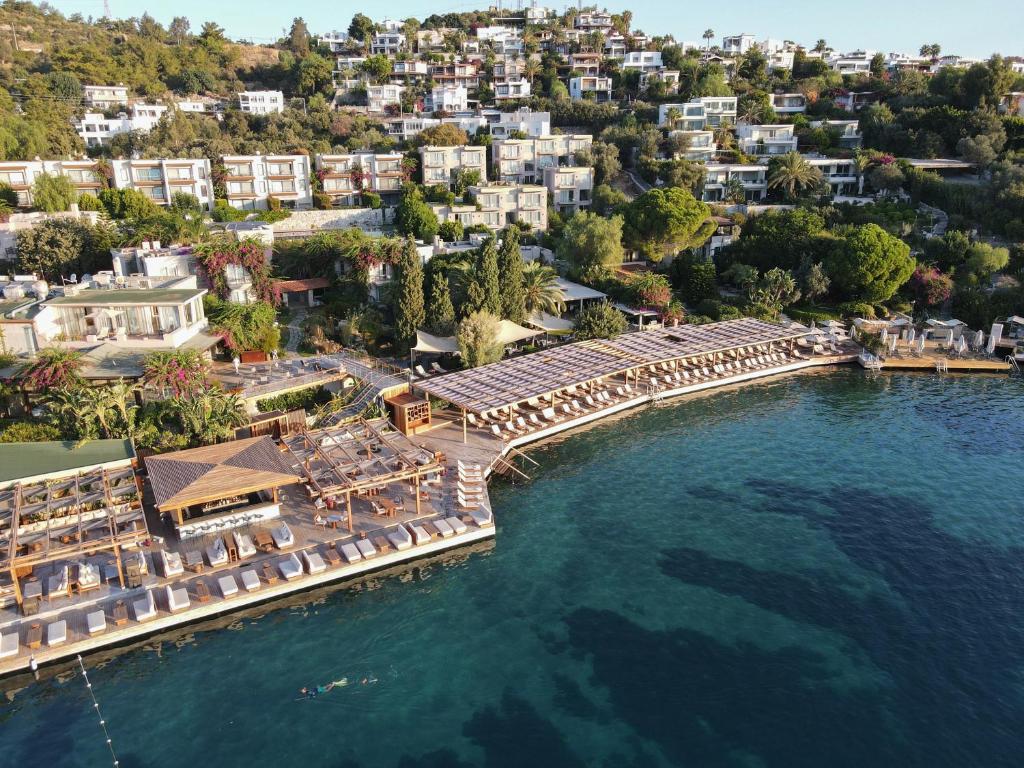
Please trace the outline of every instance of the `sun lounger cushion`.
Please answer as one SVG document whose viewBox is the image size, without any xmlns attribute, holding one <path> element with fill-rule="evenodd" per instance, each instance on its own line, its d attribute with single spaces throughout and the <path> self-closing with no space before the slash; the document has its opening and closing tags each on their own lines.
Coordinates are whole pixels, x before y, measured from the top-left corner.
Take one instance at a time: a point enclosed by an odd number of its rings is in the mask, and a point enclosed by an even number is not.
<svg viewBox="0 0 1024 768">
<path fill-rule="evenodd" d="M 374 557 L 377 553 L 377 551 L 373 544 L 368 540 L 364 539 L 360 539 L 355 542 L 357 549 L 364 558 Z"/>
<path fill-rule="evenodd" d="M 47 630 L 47 646 L 54 647 L 64 644 L 67 640 L 67 624 L 66 620 L 59 620 L 48 625 Z"/>
<path fill-rule="evenodd" d="M 294 544 L 294 537 L 289 527 L 285 524 L 276 527 L 270 532 L 276 546 L 280 549 L 286 548 Z"/>
<path fill-rule="evenodd" d="M 421 526 L 410 522 L 407 526 L 415 544 L 419 545 L 427 543 L 430 541 L 430 537 L 426 530 Z"/>
<path fill-rule="evenodd" d="M 211 566 L 216 566 L 228 563 L 228 554 L 222 539 L 218 538 L 213 543 L 206 548 L 206 552 L 208 560 Z"/>
<path fill-rule="evenodd" d="M 102 610 L 87 613 L 86 620 L 87 630 L 90 635 L 100 634 L 106 630 L 106 617 Z"/>
<path fill-rule="evenodd" d="M 287 581 L 299 578 L 303 573 L 301 564 L 296 556 L 293 552 L 291 555 L 279 561 L 278 566 L 282 577 Z"/>
<path fill-rule="evenodd" d="M 249 592 L 255 591 L 259 589 L 261 585 L 260 579 L 254 569 L 248 569 L 241 572 L 240 576 L 243 588 Z"/>
<path fill-rule="evenodd" d="M 145 596 L 135 601 L 133 605 L 136 618 L 137 621 L 141 622 L 153 619 L 157 614 L 155 600 L 151 590 L 147 590 Z"/>
<path fill-rule="evenodd" d="M 341 553 L 345 558 L 347 562 L 352 563 L 362 559 L 362 555 L 358 547 L 352 542 L 347 542 L 340 545 L 340 549 Z"/>
<path fill-rule="evenodd" d="M 233 535 L 237 548 L 239 559 L 244 559 L 252 556 L 256 554 L 256 549 L 251 538 L 247 535 L 236 532 Z"/>
<path fill-rule="evenodd" d="M 469 510 L 470 515 L 476 524 L 480 527 L 484 527 L 493 525 L 493 516 L 490 510 L 481 507 L 477 507 Z"/>
<path fill-rule="evenodd" d="M 445 519 L 445 521 L 453 531 L 456 534 L 461 534 L 466 532 L 468 528 L 462 520 L 454 516 L 451 516 Z"/>
<path fill-rule="evenodd" d="M 20 646 L 18 632 L 13 632 L 6 634 L 0 635 L 0 658 L 8 658 L 18 655 Z"/>
<path fill-rule="evenodd" d="M 402 526 L 398 526 L 387 533 L 387 540 L 399 551 L 408 549 L 413 546 L 413 540 L 411 534 Z"/>
<path fill-rule="evenodd" d="M 173 577 L 183 574 L 184 570 L 181 558 L 178 553 L 162 550 L 160 553 L 163 575 L 166 577 Z"/>
<path fill-rule="evenodd" d="M 306 570 L 309 574 L 317 574 L 325 571 L 327 567 L 321 555 L 316 552 L 303 552 L 303 559 Z"/>
<path fill-rule="evenodd" d="M 79 579 L 78 577 L 79 588 L 81 591 L 99 586 L 101 581 L 98 566 L 85 562 L 80 564 L 79 569 Z"/>
<path fill-rule="evenodd" d="M 230 597 L 238 593 L 239 589 L 237 583 L 233 575 L 228 574 L 218 578 L 218 585 L 222 595 L 225 598 Z"/>
<path fill-rule="evenodd" d="M 445 539 L 454 535 L 454 532 L 444 519 L 437 519 L 432 521 L 439 534 Z"/>
<path fill-rule="evenodd" d="M 187 590 L 184 586 L 175 588 L 169 585 L 165 587 L 168 609 L 171 613 L 187 609 L 190 605 L 190 601 Z"/>
</svg>

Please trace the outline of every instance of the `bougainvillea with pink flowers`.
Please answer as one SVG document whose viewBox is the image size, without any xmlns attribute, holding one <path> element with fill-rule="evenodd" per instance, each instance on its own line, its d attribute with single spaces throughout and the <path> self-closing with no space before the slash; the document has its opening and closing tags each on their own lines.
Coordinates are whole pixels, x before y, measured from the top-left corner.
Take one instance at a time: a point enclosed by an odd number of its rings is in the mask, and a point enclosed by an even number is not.
<svg viewBox="0 0 1024 768">
<path fill-rule="evenodd" d="M 271 279 L 271 267 L 266 258 L 264 245 L 254 238 L 246 238 L 239 241 L 220 239 L 196 246 L 193 252 L 196 259 L 198 270 L 210 285 L 215 295 L 222 299 L 228 299 L 231 291 L 225 270 L 229 266 L 238 266 L 243 268 L 249 273 L 253 292 L 257 299 L 276 306 L 280 300 L 280 296 Z"/>
<path fill-rule="evenodd" d="M 924 268 L 918 267 L 913 274 L 910 280 L 910 284 L 920 302 L 929 307 L 941 305 L 951 297 L 953 289 L 953 280 L 947 275 L 935 268 L 931 267 Z"/>
<path fill-rule="evenodd" d="M 155 352 L 146 357 L 143 364 L 143 379 L 146 384 L 162 391 L 169 390 L 174 397 L 179 397 L 207 385 L 208 381 L 209 364 L 197 350 L 179 350 L 172 352 Z"/>
<path fill-rule="evenodd" d="M 48 347 L 40 350 L 36 358 L 21 370 L 21 375 L 27 388 L 36 391 L 46 391 L 50 389 L 78 384 L 82 381 L 80 371 L 84 364 L 82 353 L 60 347 Z"/>
</svg>

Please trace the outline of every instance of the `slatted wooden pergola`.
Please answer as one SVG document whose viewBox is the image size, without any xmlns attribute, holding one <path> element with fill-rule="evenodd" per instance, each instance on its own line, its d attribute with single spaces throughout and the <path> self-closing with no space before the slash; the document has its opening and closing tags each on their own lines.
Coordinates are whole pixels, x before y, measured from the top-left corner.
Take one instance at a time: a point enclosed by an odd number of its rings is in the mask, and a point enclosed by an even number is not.
<svg viewBox="0 0 1024 768">
<path fill-rule="evenodd" d="M 127 545 L 136 545 L 149 538 L 138 480 L 132 467 L 94 469 L 47 480 L 16 484 L 0 493 L 0 571 L 9 571 L 17 603 L 23 603 L 19 580 L 37 566 L 85 557 L 103 551 L 112 551 L 115 557 L 120 585 L 124 586 L 121 550 Z"/>
<path fill-rule="evenodd" d="M 352 495 L 403 481 L 413 481 L 415 488 L 416 513 L 420 513 L 420 483 L 422 477 L 439 471 L 442 467 L 434 454 L 416 446 L 386 419 L 370 421 L 361 418 L 351 424 L 308 431 L 286 437 L 283 442 L 305 474 L 311 486 L 320 497 L 325 499 L 343 496 L 346 502 L 348 531 L 353 532 Z"/>
</svg>

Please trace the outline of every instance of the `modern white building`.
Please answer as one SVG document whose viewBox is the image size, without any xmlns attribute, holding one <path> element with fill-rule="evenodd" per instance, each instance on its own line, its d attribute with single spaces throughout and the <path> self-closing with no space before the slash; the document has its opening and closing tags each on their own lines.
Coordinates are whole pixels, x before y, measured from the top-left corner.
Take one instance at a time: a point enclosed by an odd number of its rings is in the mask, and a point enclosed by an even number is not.
<svg viewBox="0 0 1024 768">
<path fill-rule="evenodd" d="M 85 106 L 105 110 L 126 106 L 128 102 L 128 88 L 122 85 L 114 86 L 90 85 L 83 85 L 83 99 Z"/>
<path fill-rule="evenodd" d="M 544 186 L 488 184 L 470 187 L 469 191 L 474 200 L 475 204 L 456 204 L 452 206 L 437 204 L 431 206 L 441 223 L 448 221 L 458 221 L 466 227 L 482 225 L 494 230 L 500 230 L 512 223 L 524 224 L 535 230 L 543 231 L 547 230 L 547 190 Z"/>
<path fill-rule="evenodd" d="M 243 112 L 258 115 L 278 114 L 284 112 L 284 97 L 281 91 L 265 90 L 261 91 L 244 91 L 238 93 L 239 109 Z"/>
<path fill-rule="evenodd" d="M 390 107 L 400 106 L 402 95 L 405 90 L 403 86 L 395 84 L 383 84 L 379 85 L 369 85 L 366 87 L 367 95 L 367 107 L 369 112 L 381 113 L 385 111 Z"/>
<path fill-rule="evenodd" d="M 597 31 L 606 33 L 612 30 L 612 15 L 606 11 L 584 11 L 576 15 L 574 24 L 575 28 L 587 32 L 593 32 Z"/>
<path fill-rule="evenodd" d="M 333 31 L 319 36 L 320 44 L 327 46 L 332 53 L 337 53 L 347 50 L 351 47 L 353 42 L 347 32 Z"/>
<path fill-rule="evenodd" d="M 800 93 L 774 93 L 770 95 L 770 102 L 773 109 L 777 114 L 782 115 L 801 114 L 805 112 L 807 104 L 806 96 Z"/>
<path fill-rule="evenodd" d="M 535 112 L 525 107 L 512 112 L 502 112 L 497 120 L 490 124 L 490 132 L 494 139 L 508 138 L 513 132 L 525 134 L 531 137 L 537 137 L 551 134 L 551 117 L 549 112 Z"/>
<path fill-rule="evenodd" d="M 683 103 L 665 103 L 659 105 L 658 116 L 658 125 L 669 130 L 694 131 L 703 131 L 707 124 L 705 105 L 700 101 Z"/>
<path fill-rule="evenodd" d="M 879 100 L 879 95 L 877 92 L 865 91 L 860 92 L 845 92 L 840 94 L 835 97 L 835 105 L 849 112 L 856 112 L 868 105 Z"/>
<path fill-rule="evenodd" d="M 851 158 L 842 159 L 838 158 L 815 157 L 808 155 L 804 158 L 822 174 L 822 179 L 829 184 L 832 194 L 837 196 L 858 194 L 859 189 L 858 176 L 855 161 Z"/>
<path fill-rule="evenodd" d="M 813 121 L 809 124 L 811 128 L 823 128 L 835 134 L 840 148 L 847 149 L 856 149 L 861 146 L 863 138 L 859 128 L 859 120 L 854 119 L 850 120 L 823 120 Z"/>
<path fill-rule="evenodd" d="M 719 164 L 710 163 L 706 167 L 706 173 L 702 199 L 706 202 L 723 202 L 733 181 L 742 189 L 745 202 L 756 202 L 762 200 L 767 192 L 767 165 Z"/>
<path fill-rule="evenodd" d="M 724 36 L 722 42 L 722 52 L 728 56 L 738 56 L 747 53 L 755 44 L 755 36 L 747 33 L 743 33 L 736 35 Z"/>
<path fill-rule="evenodd" d="M 476 89 L 479 85 L 479 68 L 476 63 L 467 61 L 448 62 L 429 64 L 429 77 L 435 84 L 440 85 L 462 86 L 470 90 Z"/>
<path fill-rule="evenodd" d="M 497 82 L 493 84 L 494 97 L 495 101 L 504 101 L 528 98 L 531 94 L 531 86 L 529 81 L 523 77 L 518 80 L 507 80 L 504 82 Z"/>
<path fill-rule="evenodd" d="M 694 161 L 710 162 L 718 149 L 712 131 L 698 130 L 676 130 L 669 133 L 670 137 L 684 136 L 686 143 L 686 150 L 676 153 L 676 157 Z"/>
<path fill-rule="evenodd" d="M 376 33 L 371 40 L 371 54 L 376 55 L 396 56 L 406 49 L 406 36 L 400 32 L 394 31 Z"/>
<path fill-rule="evenodd" d="M 478 172 L 478 183 L 487 181 L 486 154 L 486 146 L 424 146 L 419 149 L 421 163 L 423 184 L 429 186 L 441 184 L 452 187 L 461 171 Z"/>
<path fill-rule="evenodd" d="M 491 144 L 492 162 L 495 177 L 501 182 L 524 184 L 544 182 L 544 173 L 547 168 L 574 165 L 577 152 L 591 149 L 593 138 L 590 134 L 556 134 L 537 138 L 517 139 L 496 139 Z"/>
<path fill-rule="evenodd" d="M 107 118 L 102 112 L 85 112 L 82 118 L 75 123 L 76 132 L 88 147 L 96 147 L 108 144 L 114 136 L 134 131 L 145 133 L 151 130 L 168 110 L 168 106 L 137 103 L 132 105 L 130 114 L 122 112 L 113 118 Z"/>
<path fill-rule="evenodd" d="M 277 199 L 283 208 L 306 209 L 312 206 L 312 195 L 310 177 L 310 161 L 308 155 L 235 155 L 222 157 L 225 174 L 224 183 L 228 202 L 233 207 L 244 210 L 265 210 L 271 197 Z"/>
<path fill-rule="evenodd" d="M 597 102 L 609 102 L 612 98 L 612 78 L 605 76 L 582 76 L 570 78 L 569 83 L 569 89 L 570 97 L 574 100 L 586 99 L 590 93 Z"/>
<path fill-rule="evenodd" d="M 347 154 L 318 155 L 316 159 L 317 169 L 324 193 L 329 194 L 336 205 L 359 205 L 362 192 L 372 192 L 389 201 L 398 198 L 405 178 L 402 163 L 403 155 L 399 153 L 354 152 Z"/>
<path fill-rule="evenodd" d="M 468 90 L 463 86 L 436 86 L 428 93 L 425 106 L 426 112 L 456 112 L 468 110 Z"/>
<path fill-rule="evenodd" d="M 740 150 L 745 154 L 757 156 L 769 156 L 780 155 L 795 151 L 797 147 L 797 139 L 794 133 L 794 124 L 776 124 L 754 125 L 740 123 L 736 128 L 737 143 Z"/>
<path fill-rule="evenodd" d="M 831 57 L 827 60 L 830 66 L 833 70 L 842 74 L 853 74 L 870 72 L 870 63 L 875 54 L 875 51 L 869 50 L 858 50 L 846 54 L 836 55 Z"/>
<path fill-rule="evenodd" d="M 544 168 L 543 177 L 545 186 L 551 195 L 554 204 L 561 214 L 572 214 L 582 208 L 589 207 L 592 201 L 593 179 L 593 169 L 588 166 L 560 166 Z"/>
<path fill-rule="evenodd" d="M 704 104 L 706 123 L 706 127 L 716 127 L 725 122 L 732 124 L 736 124 L 738 98 L 733 96 L 725 97 L 700 97 L 696 100 Z"/>
<path fill-rule="evenodd" d="M 652 72 L 664 69 L 661 51 L 631 51 L 625 53 L 620 65 L 621 71 L 632 70 L 639 70 L 645 72 Z"/>
</svg>

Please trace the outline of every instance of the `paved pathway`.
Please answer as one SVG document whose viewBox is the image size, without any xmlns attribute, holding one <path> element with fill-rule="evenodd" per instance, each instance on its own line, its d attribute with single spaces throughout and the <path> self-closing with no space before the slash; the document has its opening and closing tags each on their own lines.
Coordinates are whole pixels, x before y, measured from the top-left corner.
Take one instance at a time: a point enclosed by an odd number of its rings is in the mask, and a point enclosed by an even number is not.
<svg viewBox="0 0 1024 768">
<path fill-rule="evenodd" d="M 298 354 L 298 346 L 302 338 L 302 323 L 306 316 L 306 310 L 301 308 L 296 308 L 292 313 L 286 326 L 289 330 L 289 337 L 284 349 L 285 356 Z"/>
</svg>

